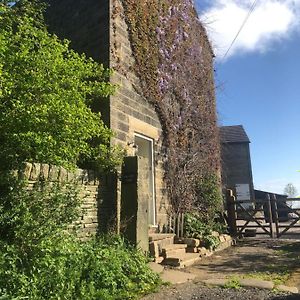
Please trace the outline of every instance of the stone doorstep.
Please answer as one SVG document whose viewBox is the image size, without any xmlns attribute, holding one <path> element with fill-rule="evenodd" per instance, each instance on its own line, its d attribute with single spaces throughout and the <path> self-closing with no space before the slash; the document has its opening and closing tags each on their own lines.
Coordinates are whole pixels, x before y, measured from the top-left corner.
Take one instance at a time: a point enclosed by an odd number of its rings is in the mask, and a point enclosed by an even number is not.
<svg viewBox="0 0 300 300">
<path fill-rule="evenodd" d="M 163 265 L 167 265 L 180 268 L 187 267 L 193 265 L 193 264 L 201 259 L 198 253 L 187 253 L 179 255 L 176 257 L 169 257 L 164 259 L 162 263 Z"/>
<path fill-rule="evenodd" d="M 174 239 L 175 235 L 176 234 L 151 234 L 149 237 L 149 242 L 156 241 L 160 241 L 162 240 L 171 238 Z"/>
<path fill-rule="evenodd" d="M 163 249 L 162 252 L 162 256 L 166 258 L 171 257 L 176 257 L 180 255 L 186 254 L 186 248 L 176 248 L 178 249 L 174 248 L 176 249 L 171 249 L 167 250 Z"/>
<path fill-rule="evenodd" d="M 167 257 L 174 257 L 178 255 L 186 253 L 186 249 L 187 245 L 185 244 L 172 244 L 170 245 L 169 245 L 162 247 L 161 252 L 162 256 L 166 258 Z"/>
</svg>

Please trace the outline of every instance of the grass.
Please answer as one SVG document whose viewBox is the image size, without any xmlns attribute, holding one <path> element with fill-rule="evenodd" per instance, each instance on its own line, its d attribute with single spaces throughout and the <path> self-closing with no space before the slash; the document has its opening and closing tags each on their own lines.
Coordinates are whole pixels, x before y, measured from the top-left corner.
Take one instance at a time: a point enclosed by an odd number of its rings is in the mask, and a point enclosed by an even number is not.
<svg viewBox="0 0 300 300">
<path fill-rule="evenodd" d="M 279 273 L 267 271 L 263 272 L 254 272 L 244 275 L 243 278 L 248 278 L 259 279 L 273 282 L 275 286 L 282 284 L 283 284 L 289 279 L 290 275 L 291 274 L 287 271 L 284 271 Z"/>
<path fill-rule="evenodd" d="M 228 280 L 224 286 L 223 286 L 224 288 L 237 289 L 241 288 L 240 279 L 238 276 L 234 275 L 228 278 Z"/>
</svg>

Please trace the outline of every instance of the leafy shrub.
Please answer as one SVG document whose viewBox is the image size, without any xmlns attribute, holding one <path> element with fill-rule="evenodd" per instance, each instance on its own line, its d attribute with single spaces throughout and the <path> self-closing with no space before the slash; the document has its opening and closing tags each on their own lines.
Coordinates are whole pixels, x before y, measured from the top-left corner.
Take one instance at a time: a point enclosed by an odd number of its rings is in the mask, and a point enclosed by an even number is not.
<svg viewBox="0 0 300 300">
<path fill-rule="evenodd" d="M 119 162 L 119 152 L 115 147 L 113 152 L 108 143 L 113 133 L 104 124 L 99 113 L 92 112 L 91 107 L 92 98 L 97 102 L 113 93 L 116 88 L 108 82 L 111 71 L 105 70 L 103 66 L 90 59 L 71 50 L 68 41 L 61 41 L 54 35 L 48 33 L 43 17 L 43 8 L 38 0 L 21 0 L 12 6 L 13 1 L 0 0 L 0 138 L 0 154 L 1 168 L 9 169 L 18 167 L 23 161 L 49 163 L 70 168 L 79 163 L 92 163 L 99 168 L 110 168 Z"/>
<path fill-rule="evenodd" d="M 203 241 L 205 247 L 208 248 L 215 249 L 220 243 L 220 242 L 219 238 L 213 235 L 212 232 L 215 231 L 221 232 L 217 230 L 214 229 L 221 227 L 221 225 L 217 225 L 211 222 L 212 223 L 204 223 L 201 219 L 199 215 L 199 213 L 189 213 L 185 214 L 184 227 L 185 236 L 187 237 L 199 239 Z"/>
<path fill-rule="evenodd" d="M 139 295 L 153 291 L 160 281 L 158 275 L 153 273 L 148 267 L 146 258 L 141 252 L 127 245 L 121 238 L 113 237 L 108 237 L 83 243 L 78 241 L 73 235 L 64 233 L 45 238 L 36 246 L 34 255 L 29 257 L 18 247 L 2 243 L 0 258 L 0 285 L 3 293 L 13 297 L 27 297 L 32 300 L 45 299 L 134 299 Z"/>
<path fill-rule="evenodd" d="M 138 295 L 150 292 L 160 283 L 159 276 L 153 273 L 147 266 L 147 260 L 143 253 L 129 245 L 120 237 L 99 237 L 87 242 L 82 242 L 78 240 L 74 232 L 67 230 L 69 223 L 77 219 L 80 201 L 76 188 L 71 185 L 62 186 L 39 183 L 31 190 L 25 190 L 26 183 L 12 180 L 6 190 L 2 189 L 0 200 L 0 299 L 29 299 L 33 300 L 52 299 L 82 299 L 86 300 L 107 299 L 133 299 Z"/>
<path fill-rule="evenodd" d="M 217 214 L 223 210 L 223 202 L 219 179 L 216 175 L 212 174 L 208 174 L 210 175 L 203 176 L 198 179 L 196 190 L 197 198 L 195 205 L 197 209 L 199 217 L 203 222 L 208 223 L 213 223 L 214 220 Z"/>
<path fill-rule="evenodd" d="M 28 247 L 33 246 L 45 237 L 53 234 L 59 230 L 64 230 L 75 220 L 79 217 L 81 199 L 79 196 L 77 186 L 72 184 L 37 182 L 31 190 L 26 189 L 27 183 L 21 180 L 11 178 L 6 189 L 6 193 L 2 187 L 2 194 L 0 200 L 0 232 L 1 240 L 11 244 L 17 245 L 21 247 Z"/>
</svg>

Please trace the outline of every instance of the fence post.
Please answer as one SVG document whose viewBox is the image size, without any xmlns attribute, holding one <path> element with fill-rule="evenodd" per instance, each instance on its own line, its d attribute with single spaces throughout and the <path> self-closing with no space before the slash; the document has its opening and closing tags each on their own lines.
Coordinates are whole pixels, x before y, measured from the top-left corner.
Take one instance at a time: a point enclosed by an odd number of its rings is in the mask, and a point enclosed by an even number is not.
<svg viewBox="0 0 300 300">
<path fill-rule="evenodd" d="M 228 223 L 230 234 L 234 236 L 237 236 L 237 231 L 236 216 L 236 212 L 235 197 L 232 190 L 228 189 L 226 192 L 227 211 L 228 215 Z"/>
<path fill-rule="evenodd" d="M 278 211 L 276 195 L 274 194 L 272 194 L 272 213 L 274 210 L 274 220 L 276 228 L 276 235 L 278 239 L 280 237 L 279 228 L 279 222 Z"/>
<path fill-rule="evenodd" d="M 271 199 L 269 194 L 268 193 L 266 197 L 267 199 L 267 211 L 269 216 L 268 220 L 269 219 L 270 234 L 271 238 L 274 238 L 273 225 L 273 216 L 272 212 Z"/>
</svg>

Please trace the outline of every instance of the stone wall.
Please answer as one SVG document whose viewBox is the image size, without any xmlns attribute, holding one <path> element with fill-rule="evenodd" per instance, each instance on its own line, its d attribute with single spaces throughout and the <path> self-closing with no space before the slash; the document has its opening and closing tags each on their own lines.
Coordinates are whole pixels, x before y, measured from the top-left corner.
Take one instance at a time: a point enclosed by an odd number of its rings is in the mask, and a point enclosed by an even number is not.
<svg viewBox="0 0 300 300">
<path fill-rule="evenodd" d="M 115 71 L 110 81 L 119 85 L 117 92 L 111 97 L 110 106 L 110 125 L 112 130 L 116 132 L 116 137 L 113 141 L 114 144 L 118 144 L 126 148 L 128 156 L 135 155 L 135 149 L 130 146 L 134 144 L 134 135 L 138 133 L 154 140 L 155 177 L 156 215 L 157 224 L 162 225 L 167 222 L 167 212 L 169 207 L 164 180 L 164 172 L 161 152 L 162 134 L 161 124 L 153 106 L 143 96 L 140 81 L 135 72 L 135 62 L 132 51 L 127 25 L 125 20 L 123 7 L 120 0 L 112 0 L 110 6 L 111 13 L 110 34 L 110 65 Z"/>
<path fill-rule="evenodd" d="M 49 4 L 46 15 L 46 21 L 51 31 L 61 38 L 71 39 L 71 47 L 77 51 L 93 58 L 97 61 L 114 69 L 114 73 L 111 77 L 111 82 L 118 85 L 117 92 L 107 100 L 103 101 L 95 100 L 93 110 L 100 111 L 105 122 L 116 134 L 111 144 L 118 144 L 125 148 L 128 156 L 135 155 L 134 140 L 135 133 L 141 134 L 153 140 L 155 148 L 154 158 L 155 162 L 155 186 L 157 223 L 164 224 L 167 220 L 167 212 L 169 205 L 167 200 L 166 189 L 163 179 L 164 174 L 161 150 L 161 139 L 162 131 L 160 122 L 154 108 L 142 95 L 140 82 L 134 71 L 134 59 L 129 38 L 127 25 L 125 21 L 123 8 L 120 0 L 46 0 Z M 111 178 L 105 178 L 108 185 L 104 193 L 113 199 L 105 198 L 104 205 L 110 209 L 116 206 L 116 215 L 119 220 L 121 206 L 120 181 L 116 181 Z M 116 187 L 111 187 L 114 182 Z"/>
<path fill-rule="evenodd" d="M 82 212 L 79 219 L 75 223 L 78 227 L 78 236 L 83 239 L 85 239 L 92 235 L 96 234 L 98 226 L 98 205 L 101 201 L 98 196 L 99 195 L 98 191 L 100 183 L 93 171 L 78 169 L 74 171 L 67 171 L 66 169 L 52 165 L 36 163 L 26 163 L 23 170 L 20 175 L 26 180 L 28 181 L 28 188 L 31 189 L 37 181 L 41 180 L 49 182 L 74 183 L 78 185 L 80 196 L 83 200 L 82 208 Z"/>
</svg>

